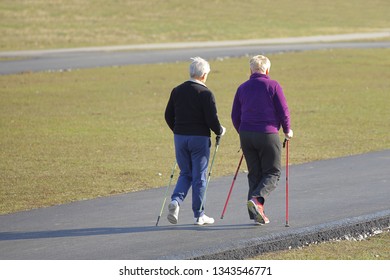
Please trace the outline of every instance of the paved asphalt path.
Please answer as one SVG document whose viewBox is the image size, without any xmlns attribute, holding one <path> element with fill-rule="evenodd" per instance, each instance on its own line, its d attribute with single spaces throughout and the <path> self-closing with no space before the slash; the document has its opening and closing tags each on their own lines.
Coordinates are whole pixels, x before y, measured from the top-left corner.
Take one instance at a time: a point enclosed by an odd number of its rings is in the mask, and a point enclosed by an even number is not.
<svg viewBox="0 0 390 280">
<path fill-rule="evenodd" d="M 281 180 L 279 186 L 272 194 L 266 204 L 266 212 L 272 222 L 264 226 L 255 226 L 249 221 L 246 206 L 247 179 L 245 173 L 239 172 L 224 218 L 220 218 L 233 176 L 211 179 L 207 196 L 206 213 L 216 219 L 215 225 L 201 226 L 193 225 L 190 194 L 182 206 L 178 225 L 170 225 L 166 218 L 167 210 L 165 209 L 158 227 L 155 226 L 161 207 L 166 187 L 46 208 L 0 216 L 0 259 L 39 259 L 43 260 L 58 259 L 111 259 L 115 260 L 132 259 L 239 259 L 270 250 L 292 247 L 310 242 L 321 241 L 346 235 L 361 235 L 375 228 L 384 228 L 390 226 L 390 149 L 366 154 L 290 166 L 289 188 L 290 192 L 289 200 L 290 206 L 289 227 L 285 227 L 285 179 Z M 214 169 L 218 167 L 218 161 L 224 159 L 216 158 Z M 291 154 L 295 147 L 291 144 Z"/>
<path fill-rule="evenodd" d="M 390 31 L 383 32 L 362 34 L 345 34 L 337 35 L 257 40 L 210 42 L 181 43 L 145 45 L 137 45 L 106 47 L 32 51 L 0 52 L 0 75 L 14 74 L 26 72 L 43 71 L 57 71 L 73 69 L 115 66 L 134 64 L 145 64 L 184 61 L 188 61 L 190 57 L 199 56 L 210 59 L 229 57 L 238 57 L 247 55 L 325 49 L 350 48 L 390 48 L 390 41 L 370 42 L 345 42 L 345 40 L 361 40 L 390 38 Z"/>
</svg>

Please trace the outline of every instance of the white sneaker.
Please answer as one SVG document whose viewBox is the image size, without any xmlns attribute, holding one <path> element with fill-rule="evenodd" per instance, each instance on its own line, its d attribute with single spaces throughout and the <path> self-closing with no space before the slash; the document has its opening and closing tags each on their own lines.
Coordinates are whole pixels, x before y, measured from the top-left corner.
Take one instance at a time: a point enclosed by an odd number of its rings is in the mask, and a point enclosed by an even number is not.
<svg viewBox="0 0 390 280">
<path fill-rule="evenodd" d="M 198 218 L 194 218 L 194 224 L 197 225 L 213 224 L 214 223 L 214 219 L 210 217 L 206 216 L 208 215 L 203 214 L 202 216 Z"/>
<path fill-rule="evenodd" d="M 169 213 L 168 214 L 167 218 L 169 222 L 173 224 L 177 224 L 178 220 L 179 208 L 180 208 L 178 202 L 175 200 L 173 200 L 168 206 Z"/>
</svg>

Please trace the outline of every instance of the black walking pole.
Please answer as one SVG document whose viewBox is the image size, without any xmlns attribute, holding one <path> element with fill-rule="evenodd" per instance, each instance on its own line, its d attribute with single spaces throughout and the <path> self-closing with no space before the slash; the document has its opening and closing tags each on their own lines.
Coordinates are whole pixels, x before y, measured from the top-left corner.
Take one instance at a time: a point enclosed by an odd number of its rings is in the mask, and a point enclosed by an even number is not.
<svg viewBox="0 0 390 280">
<path fill-rule="evenodd" d="M 170 179 L 168 185 L 166 189 L 164 198 L 160 213 L 157 219 L 156 226 L 158 226 L 159 221 L 161 217 L 163 210 L 163 209 L 165 205 L 168 193 L 169 188 L 171 184 L 174 174 L 176 167 L 177 163 L 175 160 L 175 163 L 174 163 L 170 177 Z"/>
<path fill-rule="evenodd" d="M 214 153 L 211 164 L 210 165 L 208 176 L 208 177 L 205 190 L 199 211 L 202 211 L 203 205 L 204 207 L 204 202 L 205 200 L 208 187 L 209 184 L 212 171 L 212 169 L 214 162 L 216 154 L 218 150 L 219 145 L 221 137 L 219 134 L 216 138 L 216 145 Z M 200 217 L 198 217 L 197 220 L 198 223 Z"/>
</svg>

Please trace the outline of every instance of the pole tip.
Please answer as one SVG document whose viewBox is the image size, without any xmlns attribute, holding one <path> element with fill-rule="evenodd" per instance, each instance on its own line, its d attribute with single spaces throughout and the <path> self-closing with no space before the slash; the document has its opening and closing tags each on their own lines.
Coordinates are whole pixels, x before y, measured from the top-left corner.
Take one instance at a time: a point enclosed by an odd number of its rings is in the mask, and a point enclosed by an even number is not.
<svg viewBox="0 0 390 280">
<path fill-rule="evenodd" d="M 161 216 L 158 216 L 156 223 L 156 227 L 157 227 Z"/>
</svg>

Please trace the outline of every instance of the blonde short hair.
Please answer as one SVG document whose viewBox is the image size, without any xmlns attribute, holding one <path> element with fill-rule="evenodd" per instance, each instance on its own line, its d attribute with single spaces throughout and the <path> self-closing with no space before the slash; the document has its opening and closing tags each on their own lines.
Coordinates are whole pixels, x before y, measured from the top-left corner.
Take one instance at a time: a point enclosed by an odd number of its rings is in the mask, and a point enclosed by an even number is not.
<svg viewBox="0 0 390 280">
<path fill-rule="evenodd" d="M 262 55 L 258 55 L 253 57 L 252 57 L 250 61 L 250 68 L 252 72 L 259 72 L 263 74 L 265 74 L 267 69 L 269 70 L 271 66 L 271 64 L 270 60 L 266 57 Z"/>
<path fill-rule="evenodd" d="M 197 78 L 202 77 L 204 74 L 208 74 L 210 71 L 210 66 L 208 62 L 202 58 L 200 57 L 193 57 L 195 58 L 191 58 L 192 62 L 190 65 L 189 70 L 191 79 L 192 78 Z"/>
</svg>

